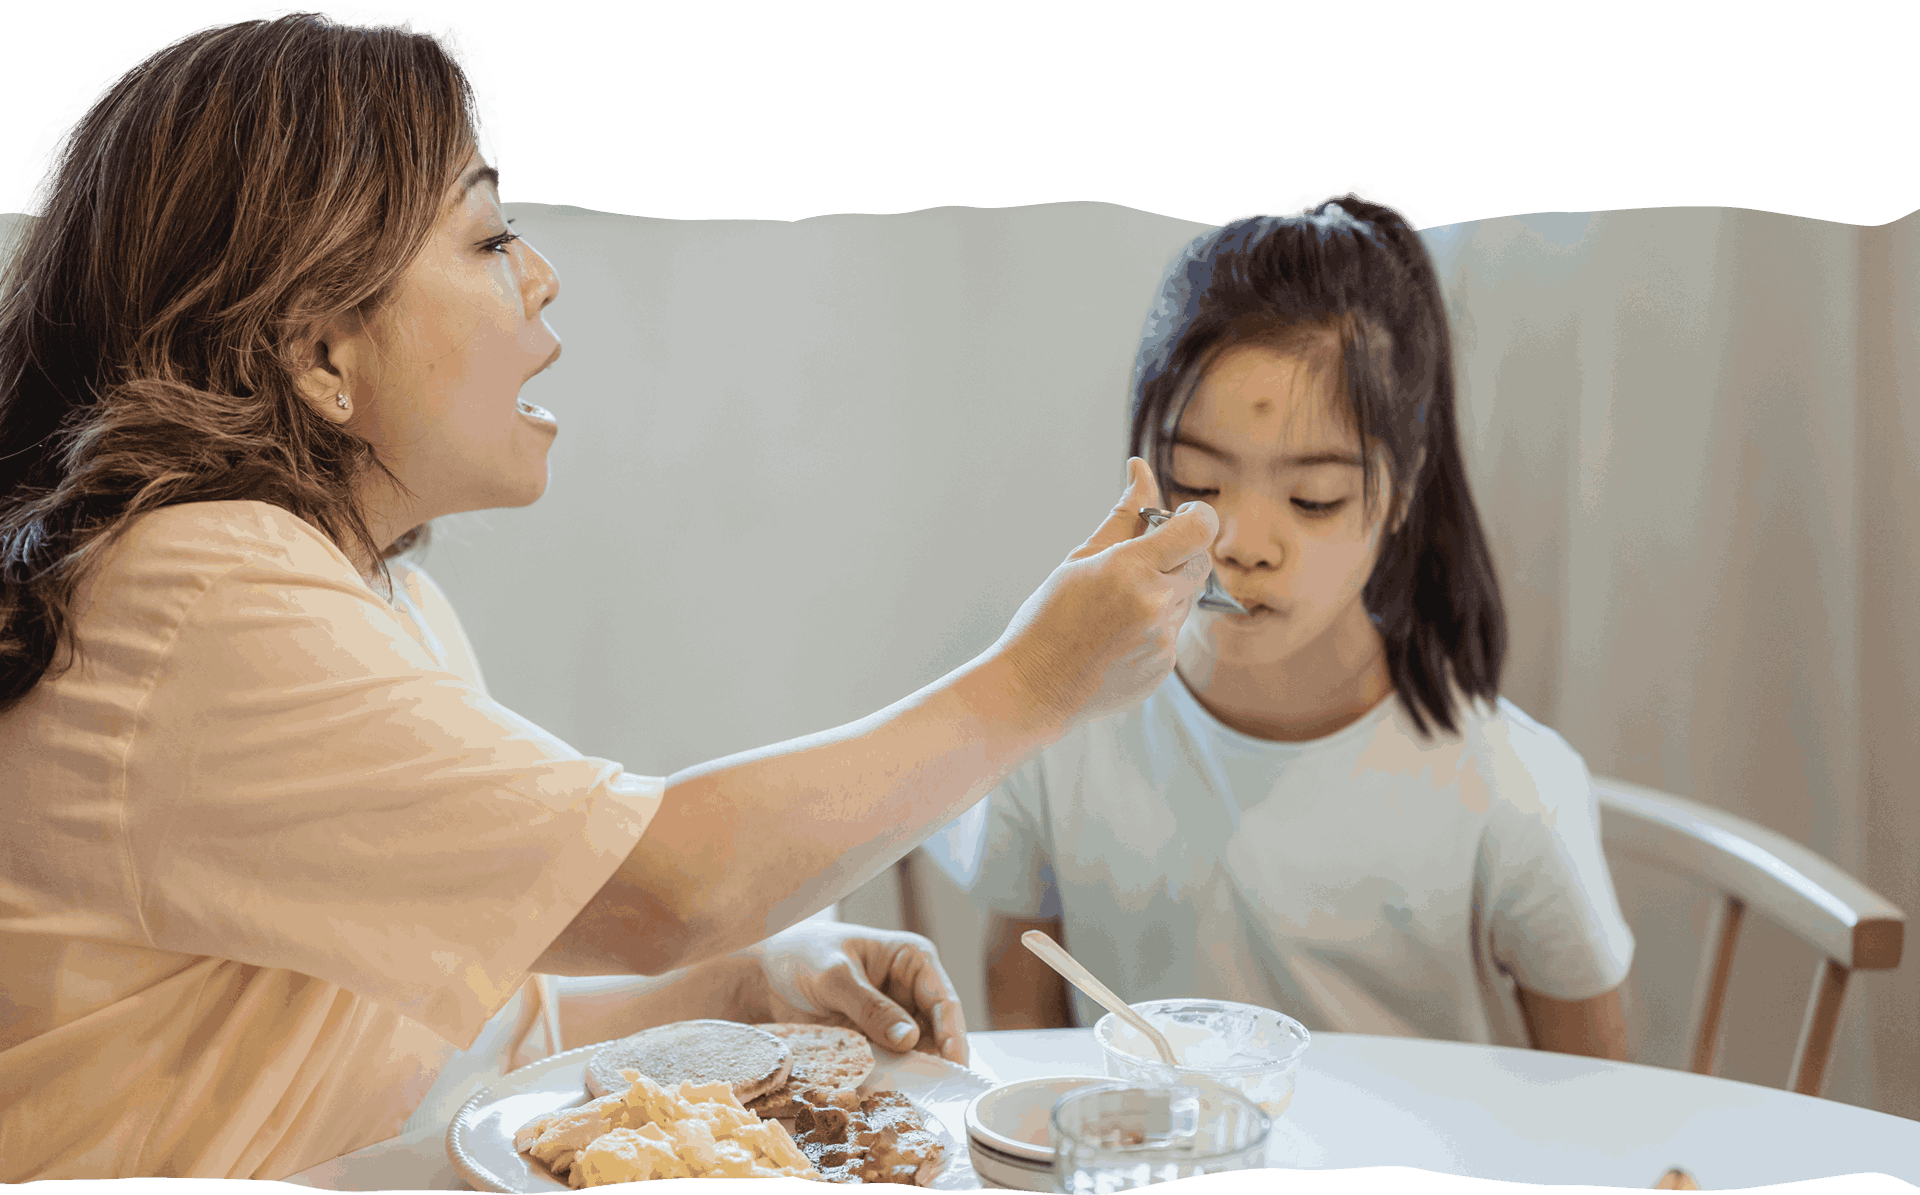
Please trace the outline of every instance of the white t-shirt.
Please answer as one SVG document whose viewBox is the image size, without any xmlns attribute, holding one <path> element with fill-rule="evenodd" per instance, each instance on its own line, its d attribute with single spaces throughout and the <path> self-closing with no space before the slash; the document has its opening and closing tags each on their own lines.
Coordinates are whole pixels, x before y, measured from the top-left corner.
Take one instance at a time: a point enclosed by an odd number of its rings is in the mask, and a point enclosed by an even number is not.
<svg viewBox="0 0 1920 1195">
<path fill-rule="evenodd" d="M 1617 987 L 1629 970 L 1634 941 L 1621 913 L 1599 842 L 1597 806 L 1585 764 L 1566 742 L 1507 702 L 1456 705 L 1457 734 L 1422 740 L 1397 695 L 1331 736 L 1307 742 L 1273 742 L 1234 731 L 1204 710 L 1175 673 L 1138 708 L 1084 724 L 1016 771 L 994 793 L 928 843 L 929 852 L 985 909 L 1023 918 L 1062 916 L 1068 949 L 1129 1001 L 1190 996 L 1237 1000 L 1283 1011 L 1311 1028 L 1525 1046 L 1529 1042 L 1512 984 L 1549 997 L 1583 1000 Z M 1079 1023 L 1090 1025 L 1102 1010 L 1075 992 Z"/>
</svg>

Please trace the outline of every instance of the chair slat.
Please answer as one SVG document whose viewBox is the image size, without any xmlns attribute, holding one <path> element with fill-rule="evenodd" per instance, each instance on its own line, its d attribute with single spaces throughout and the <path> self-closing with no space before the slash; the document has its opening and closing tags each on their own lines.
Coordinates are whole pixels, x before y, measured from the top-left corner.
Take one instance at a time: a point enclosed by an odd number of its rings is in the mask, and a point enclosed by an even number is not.
<svg viewBox="0 0 1920 1195">
<path fill-rule="evenodd" d="M 1695 802 L 1610 778 L 1595 778 L 1606 849 L 1702 878 L 1716 889 L 1760 910 L 1848 970 L 1885 970 L 1899 965 L 1904 937 L 1904 915 L 1895 906 L 1816 853 L 1758 824 Z"/>
<path fill-rule="evenodd" d="M 1738 897 L 1726 896 L 1720 904 L 1715 925 L 1709 936 L 1709 957 L 1712 961 L 1702 1009 L 1696 1024 L 1691 1070 L 1700 1074 L 1714 1074 L 1720 1038 L 1721 1017 L 1730 980 L 1733 956 L 1746 905 Z"/>
<path fill-rule="evenodd" d="M 1843 1004 L 1848 970 L 1831 960 L 1821 960 L 1816 969 L 1812 991 L 1787 1083 L 1787 1089 L 1803 1094 L 1819 1096 Z"/>
</svg>

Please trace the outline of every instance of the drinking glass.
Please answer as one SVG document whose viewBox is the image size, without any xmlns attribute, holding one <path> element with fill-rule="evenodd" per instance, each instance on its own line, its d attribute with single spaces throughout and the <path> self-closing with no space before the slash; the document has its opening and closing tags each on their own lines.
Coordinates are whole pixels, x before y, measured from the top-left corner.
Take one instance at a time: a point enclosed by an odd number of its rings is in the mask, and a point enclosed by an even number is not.
<svg viewBox="0 0 1920 1195">
<path fill-rule="evenodd" d="M 1160 1086 L 1107 1083 L 1080 1088 L 1056 1102 L 1051 1115 L 1055 1191 L 1071 1195 L 1095 1195 L 1210 1173 L 1263 1167 L 1270 1123 L 1258 1106 L 1239 1093 L 1213 1084 Z"/>
</svg>

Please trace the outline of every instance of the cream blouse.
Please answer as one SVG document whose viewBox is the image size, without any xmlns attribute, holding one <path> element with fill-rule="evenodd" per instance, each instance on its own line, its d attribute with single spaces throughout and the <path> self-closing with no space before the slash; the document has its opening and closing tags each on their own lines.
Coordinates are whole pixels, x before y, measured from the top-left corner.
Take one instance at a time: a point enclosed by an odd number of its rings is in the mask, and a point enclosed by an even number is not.
<svg viewBox="0 0 1920 1195">
<path fill-rule="evenodd" d="M 392 601 L 376 593 L 328 538 L 275 506 L 245 501 L 178 505 L 140 517 L 96 564 L 75 607 L 81 660 L 0 718 L 0 1182 L 131 1175 L 276 1179 L 398 1133 L 454 1049 L 468 1047 L 527 980 L 529 967 L 623 861 L 658 807 L 665 782 L 580 753 L 489 699 L 446 598 L 416 569 L 397 567 Z M 526 1000 L 521 1034 L 543 1004 Z"/>
</svg>

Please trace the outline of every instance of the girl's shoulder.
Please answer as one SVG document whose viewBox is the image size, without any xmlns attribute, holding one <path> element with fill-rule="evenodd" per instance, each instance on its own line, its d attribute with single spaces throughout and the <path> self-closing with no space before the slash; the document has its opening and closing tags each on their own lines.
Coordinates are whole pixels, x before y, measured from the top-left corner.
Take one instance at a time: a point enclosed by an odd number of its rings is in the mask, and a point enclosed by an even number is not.
<svg viewBox="0 0 1920 1195">
<path fill-rule="evenodd" d="M 1500 803 L 1525 812 L 1540 812 L 1567 804 L 1592 802 L 1591 780 L 1583 757 L 1559 733 L 1533 718 L 1502 696 L 1493 702 L 1472 705 L 1464 737 Z"/>
<path fill-rule="evenodd" d="M 1183 720 L 1183 706 L 1169 686 L 1179 686 L 1178 676 L 1172 676 L 1138 705 L 1079 722 L 1051 744 L 1034 754 L 1008 775 L 1006 784 L 1010 791 L 1068 790 L 1092 775 L 1103 775 L 1118 767 L 1142 767 L 1151 772 L 1176 738 L 1189 751 L 1196 747 Z"/>
</svg>

